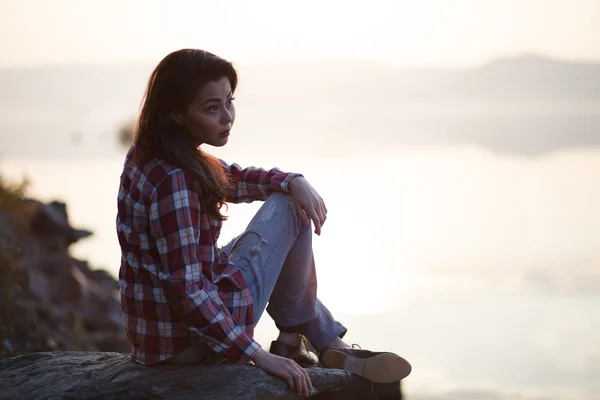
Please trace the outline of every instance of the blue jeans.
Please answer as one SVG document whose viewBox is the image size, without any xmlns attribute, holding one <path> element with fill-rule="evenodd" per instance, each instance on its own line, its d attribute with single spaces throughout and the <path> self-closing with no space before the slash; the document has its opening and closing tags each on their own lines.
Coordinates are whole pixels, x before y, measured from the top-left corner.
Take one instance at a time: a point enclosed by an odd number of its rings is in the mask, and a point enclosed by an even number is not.
<svg viewBox="0 0 600 400">
<path fill-rule="evenodd" d="M 334 319 L 330 312 L 317 298 L 317 283 L 314 259 L 312 248 L 312 232 L 311 225 L 304 225 L 298 215 L 289 195 L 282 193 L 273 193 L 266 200 L 243 233 L 229 242 L 223 249 L 228 254 L 230 259 L 241 271 L 249 288 L 253 302 L 255 320 L 254 325 L 258 323 L 265 309 L 281 331 L 288 332 L 296 331 L 306 336 L 317 351 L 322 351 L 335 337 L 343 337 L 347 329 Z"/>
</svg>

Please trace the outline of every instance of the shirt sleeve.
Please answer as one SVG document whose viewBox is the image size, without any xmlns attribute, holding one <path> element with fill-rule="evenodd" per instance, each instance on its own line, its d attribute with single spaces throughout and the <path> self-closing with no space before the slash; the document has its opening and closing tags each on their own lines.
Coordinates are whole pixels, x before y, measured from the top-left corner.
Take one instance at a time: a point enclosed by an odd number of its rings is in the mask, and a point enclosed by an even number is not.
<svg viewBox="0 0 600 400">
<path fill-rule="evenodd" d="M 231 187 L 225 199 L 226 202 L 235 203 L 251 202 L 256 200 L 260 200 L 264 201 L 273 191 L 279 191 L 289 193 L 288 183 L 295 177 L 302 176 L 301 174 L 284 172 L 276 168 L 268 170 L 262 168 L 254 167 L 241 168 L 238 164 L 227 164 L 224 160 L 219 160 L 229 176 Z"/>
<path fill-rule="evenodd" d="M 153 190 L 150 203 L 150 231 L 156 240 L 157 249 L 162 265 L 159 277 L 165 296 L 174 315 L 184 319 L 190 331 L 196 334 L 212 349 L 232 361 L 242 364 L 250 360 L 260 348 L 259 344 L 234 322 L 230 312 L 221 300 L 216 286 L 204 275 L 199 257 L 200 240 L 210 233 L 201 231 L 201 208 L 199 195 L 188 176 L 181 170 L 175 170 Z"/>
</svg>

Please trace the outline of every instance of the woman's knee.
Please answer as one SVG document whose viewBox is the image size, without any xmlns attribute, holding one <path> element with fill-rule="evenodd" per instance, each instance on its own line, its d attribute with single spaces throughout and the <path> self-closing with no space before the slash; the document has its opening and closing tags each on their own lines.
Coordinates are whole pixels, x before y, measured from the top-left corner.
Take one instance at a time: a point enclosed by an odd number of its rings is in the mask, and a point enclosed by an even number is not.
<svg viewBox="0 0 600 400">
<path fill-rule="evenodd" d="M 273 202 L 277 204 L 283 204 L 287 202 L 291 204 L 293 203 L 292 199 L 290 194 L 282 192 L 272 192 L 267 198 L 266 202 Z"/>
<path fill-rule="evenodd" d="M 280 192 L 275 192 L 270 194 L 265 202 L 266 206 L 266 217 L 273 216 L 278 213 L 290 215 L 295 218 L 298 217 L 294 204 L 292 197 L 289 194 Z"/>
<path fill-rule="evenodd" d="M 304 222 L 295 206 L 292 198 L 289 194 L 280 192 L 274 192 L 266 199 L 265 203 L 258 216 L 258 221 L 260 225 L 273 223 L 278 224 L 284 224 L 296 231 L 298 235 L 305 234 L 306 229 L 311 233 L 311 221 L 307 216 L 308 224 Z M 304 213 L 304 211 L 299 212 Z"/>
</svg>

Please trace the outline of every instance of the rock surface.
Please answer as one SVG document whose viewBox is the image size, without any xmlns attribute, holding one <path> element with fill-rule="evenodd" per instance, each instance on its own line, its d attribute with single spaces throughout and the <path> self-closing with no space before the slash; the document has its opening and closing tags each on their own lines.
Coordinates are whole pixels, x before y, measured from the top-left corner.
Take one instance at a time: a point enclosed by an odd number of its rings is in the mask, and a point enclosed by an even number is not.
<svg viewBox="0 0 600 400">
<path fill-rule="evenodd" d="M 107 399 L 132 400 L 167 399 L 171 400 L 204 399 L 208 400 L 297 399 L 303 398 L 287 389 L 287 385 L 281 380 L 273 377 L 258 368 L 249 365 L 241 366 L 230 364 L 185 366 L 165 365 L 146 367 L 133 362 L 128 355 L 117 353 L 83 352 L 46 352 L 29 354 L 0 361 L 0 400 L 37 399 Z M 308 372 L 316 392 L 311 399 L 327 399 L 336 398 L 335 389 L 342 390 L 351 382 L 351 375 L 346 371 L 330 369 L 310 368 Z"/>
</svg>

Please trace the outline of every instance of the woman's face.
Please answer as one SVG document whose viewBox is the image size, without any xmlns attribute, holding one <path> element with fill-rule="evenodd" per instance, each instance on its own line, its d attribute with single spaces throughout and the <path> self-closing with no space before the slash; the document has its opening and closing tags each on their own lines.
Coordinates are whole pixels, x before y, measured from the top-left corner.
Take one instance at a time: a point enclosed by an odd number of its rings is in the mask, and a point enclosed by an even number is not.
<svg viewBox="0 0 600 400">
<path fill-rule="evenodd" d="M 206 144 L 218 147 L 222 146 L 226 144 L 235 118 L 235 108 L 232 102 L 232 91 L 230 82 L 227 77 L 223 77 L 216 81 L 210 81 L 203 87 L 199 91 L 195 99 L 187 108 L 184 113 L 177 113 L 173 116 L 177 122 L 184 127 L 191 136 L 197 146 L 201 144 Z"/>
</svg>

